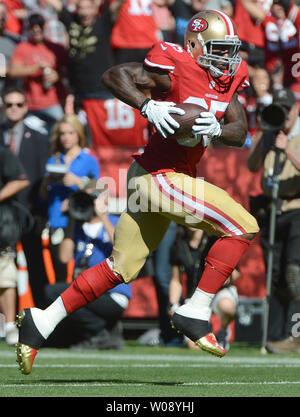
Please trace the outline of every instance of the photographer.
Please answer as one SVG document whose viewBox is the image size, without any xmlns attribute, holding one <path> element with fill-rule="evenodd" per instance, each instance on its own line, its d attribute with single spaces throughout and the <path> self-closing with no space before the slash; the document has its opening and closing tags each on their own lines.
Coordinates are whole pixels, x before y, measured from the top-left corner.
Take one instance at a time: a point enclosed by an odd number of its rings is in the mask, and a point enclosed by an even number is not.
<svg viewBox="0 0 300 417">
<path fill-rule="evenodd" d="M 18 342 L 18 331 L 15 322 L 15 318 L 17 310 L 17 269 L 15 264 L 16 248 L 17 241 L 21 238 L 22 228 L 20 221 L 20 216 L 17 215 L 16 208 L 13 203 L 15 196 L 29 185 L 24 169 L 17 157 L 7 148 L 0 146 L 0 301 L 1 309 L 5 317 L 5 332 L 6 334 L 5 339 L 7 344 L 12 345 Z"/>
<path fill-rule="evenodd" d="M 61 263 L 58 256 L 58 248 L 64 236 L 64 231 L 68 223 L 68 217 L 65 212 L 65 202 L 72 193 L 84 187 L 85 183 L 90 179 L 98 179 L 100 174 L 100 169 L 98 161 L 94 156 L 90 154 L 87 148 L 87 139 L 83 125 L 79 120 L 76 115 L 66 115 L 55 125 L 51 141 L 51 155 L 47 162 L 45 176 L 42 184 L 41 191 L 42 198 L 47 201 L 48 209 L 48 228 L 44 232 L 49 235 L 49 248 L 54 269 L 56 281 L 65 281 L 67 276 L 67 266 Z"/>
<path fill-rule="evenodd" d="M 93 193 L 94 188 L 86 188 L 85 191 L 77 192 L 70 196 L 68 209 L 69 215 L 69 222 L 65 232 L 65 236 L 59 247 L 59 258 L 65 264 L 75 257 L 75 266 L 74 277 L 85 270 L 100 263 L 109 256 L 111 252 L 115 226 L 119 218 L 118 216 L 107 214 L 108 195 L 106 191 L 99 193 Z M 51 346 L 69 346 L 73 348 L 96 349 L 121 349 L 123 345 L 123 338 L 120 317 L 127 307 L 131 296 L 131 285 L 120 284 L 97 300 L 72 314 L 58 326 L 49 340 Z M 46 296 L 51 304 L 70 284 L 60 282 L 46 287 Z"/>
<path fill-rule="evenodd" d="M 177 238 L 171 254 L 172 273 L 169 290 L 169 315 L 171 316 L 183 301 L 185 302 L 190 298 L 198 284 L 205 266 L 205 262 L 208 252 L 217 239 L 214 235 L 195 229 L 179 225 L 178 230 Z M 216 294 L 213 299 L 210 307 L 213 313 L 219 317 L 221 326 L 216 337 L 218 341 L 224 348 L 229 349 L 229 344 L 230 332 L 229 325 L 234 319 L 238 302 L 238 295 L 237 290 L 233 283 L 241 275 L 236 267 L 228 279 Z M 184 300 L 183 294 L 182 271 L 186 272 L 186 296 Z M 193 349 L 198 348 L 190 339 L 186 338 L 184 340 L 188 348 Z"/>
<path fill-rule="evenodd" d="M 253 143 L 248 155 L 248 168 L 253 172 L 257 172 L 262 168 L 262 176 L 261 183 L 263 194 L 256 199 L 256 216 L 261 228 L 261 241 L 266 267 L 268 258 L 270 223 L 270 208 L 272 192 L 276 155 L 279 155 L 278 173 L 280 180 L 278 189 L 277 210 L 275 229 L 275 239 L 273 248 L 274 258 L 272 270 L 272 281 L 270 311 L 270 320 L 268 332 L 269 341 L 266 347 L 269 352 L 287 353 L 292 352 L 300 352 L 300 338 L 293 334 L 293 315 L 300 312 L 300 171 L 300 121 L 296 99 L 289 89 L 276 90 L 273 96 L 273 105 L 280 105 L 284 117 L 283 127 L 276 129 L 276 124 L 279 123 L 280 114 L 276 108 L 270 106 L 262 116 L 259 130 L 254 138 Z M 264 118 L 268 111 L 269 126 Z"/>
</svg>

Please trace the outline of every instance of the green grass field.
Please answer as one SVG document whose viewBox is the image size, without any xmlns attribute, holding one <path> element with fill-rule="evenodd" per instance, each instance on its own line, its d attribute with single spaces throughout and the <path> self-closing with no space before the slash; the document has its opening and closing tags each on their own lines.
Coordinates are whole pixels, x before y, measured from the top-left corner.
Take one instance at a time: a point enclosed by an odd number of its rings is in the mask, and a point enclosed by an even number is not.
<svg viewBox="0 0 300 417">
<path fill-rule="evenodd" d="M 182 348 L 162 348 L 140 347 L 134 342 L 127 342 L 122 351 L 78 351 L 63 349 L 41 349 L 36 358 L 32 373 L 26 376 L 19 372 L 13 347 L 8 347 L 4 342 L 0 342 L 0 397 L 7 397 L 153 397 L 171 397 L 175 400 L 184 397 L 300 397 L 300 354 L 279 355 L 260 354 L 261 348 L 233 343 L 225 358 L 219 359 L 200 351 L 193 351 Z"/>
</svg>

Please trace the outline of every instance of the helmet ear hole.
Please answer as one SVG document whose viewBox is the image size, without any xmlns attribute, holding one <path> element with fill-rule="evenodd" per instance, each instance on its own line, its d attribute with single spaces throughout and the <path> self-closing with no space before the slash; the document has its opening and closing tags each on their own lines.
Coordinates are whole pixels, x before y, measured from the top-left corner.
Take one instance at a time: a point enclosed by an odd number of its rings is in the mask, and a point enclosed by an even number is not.
<svg viewBox="0 0 300 417">
<path fill-rule="evenodd" d="M 194 48 L 195 46 L 195 42 L 191 42 L 191 47 Z"/>
</svg>

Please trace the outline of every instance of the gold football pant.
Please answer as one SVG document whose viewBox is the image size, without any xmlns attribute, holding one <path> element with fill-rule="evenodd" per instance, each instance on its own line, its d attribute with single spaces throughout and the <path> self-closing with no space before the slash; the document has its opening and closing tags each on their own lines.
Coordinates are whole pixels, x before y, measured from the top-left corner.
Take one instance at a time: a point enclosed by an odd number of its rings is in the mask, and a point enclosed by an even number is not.
<svg viewBox="0 0 300 417">
<path fill-rule="evenodd" d="M 115 230 L 114 244 L 112 253 L 113 271 L 121 275 L 126 283 L 134 281 L 150 253 L 157 249 L 171 221 L 190 227 L 201 229 L 220 237 L 227 236 L 239 236 L 249 233 L 257 233 L 259 229 L 255 218 L 246 211 L 241 205 L 237 203 L 223 190 L 207 182 L 202 178 L 194 178 L 181 173 L 169 172 L 153 175 L 144 170 L 137 162 L 133 162 L 129 170 L 127 180 L 127 210 L 121 216 Z"/>
</svg>

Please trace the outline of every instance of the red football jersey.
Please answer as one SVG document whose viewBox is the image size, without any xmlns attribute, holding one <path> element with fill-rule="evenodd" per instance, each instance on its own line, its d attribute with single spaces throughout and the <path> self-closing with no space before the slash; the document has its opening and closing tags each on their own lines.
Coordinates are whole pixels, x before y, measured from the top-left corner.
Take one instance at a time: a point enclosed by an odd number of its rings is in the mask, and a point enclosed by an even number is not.
<svg viewBox="0 0 300 417">
<path fill-rule="evenodd" d="M 266 69 L 272 74 L 273 74 L 277 66 L 280 62 L 280 50 L 279 35 L 279 31 L 278 27 L 276 23 L 276 19 L 270 11 L 261 24 L 264 31 L 265 41 L 265 61 Z"/>
<path fill-rule="evenodd" d="M 153 17 L 151 5 L 151 0 L 125 0 L 121 8 L 118 18 L 113 27 L 111 38 L 111 45 L 114 48 L 137 49 L 150 49 L 154 43 L 162 39 L 161 33 Z M 111 0 L 112 2 L 116 0 Z"/>
<path fill-rule="evenodd" d="M 233 95 L 236 91 L 245 87 L 249 86 L 248 69 L 246 64 L 243 60 L 241 65 L 234 77 L 221 77 L 217 80 L 211 76 L 209 71 L 202 68 L 194 61 L 190 54 L 178 45 L 166 42 L 159 42 L 150 50 L 145 59 L 144 64 L 150 68 L 158 68 L 167 70 L 172 82 L 170 90 L 164 93 L 158 92 L 152 95 L 153 100 L 162 100 L 177 103 L 190 102 L 201 106 L 214 113 L 217 119 L 221 120 Z M 153 173 L 173 171 L 184 173 L 196 177 L 196 166 L 203 154 L 205 150 L 201 143 L 193 147 L 184 146 L 177 143 L 177 141 L 171 138 L 164 139 L 158 132 L 154 131 L 145 149 L 143 154 L 134 156 L 138 163 L 148 171 Z"/>
<path fill-rule="evenodd" d="M 249 13 L 245 8 L 243 4 L 242 0 L 236 0 L 235 3 L 234 21 L 235 21 L 238 31 L 239 39 L 245 42 L 253 44 L 258 47 L 264 48 L 264 36 L 263 29 L 260 23 L 255 22 L 251 17 Z M 267 12 L 270 6 L 269 1 L 262 2 L 258 0 L 255 2 L 259 5 L 262 3 L 266 3 L 265 11 Z"/>
<path fill-rule="evenodd" d="M 137 109 L 131 107 L 115 98 L 105 100 L 95 99 L 87 99 L 83 100 L 83 107 L 87 115 L 88 123 L 91 130 L 93 141 L 93 146 L 99 148 L 107 146 L 112 147 L 118 147 L 122 146 L 129 147 L 144 147 L 148 141 L 148 123 L 146 119 L 142 117 Z"/>
<path fill-rule="evenodd" d="M 284 71 L 284 79 L 285 85 L 300 79 L 298 59 L 299 45 L 300 19 L 300 10 L 298 6 L 292 5 L 285 20 L 278 19 L 271 13 L 268 14 L 262 23 L 265 35 L 265 62 L 267 70 L 271 73 L 273 73 L 280 60 L 282 60 Z"/>
</svg>

